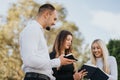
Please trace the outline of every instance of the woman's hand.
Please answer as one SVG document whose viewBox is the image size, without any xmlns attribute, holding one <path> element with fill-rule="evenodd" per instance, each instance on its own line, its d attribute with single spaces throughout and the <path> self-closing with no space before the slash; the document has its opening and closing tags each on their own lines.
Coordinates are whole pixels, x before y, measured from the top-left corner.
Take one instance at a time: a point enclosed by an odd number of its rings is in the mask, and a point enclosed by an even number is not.
<svg viewBox="0 0 120 80">
<path fill-rule="evenodd" d="M 74 80 L 80 80 L 84 78 L 84 76 L 86 76 L 88 72 L 86 70 L 82 70 L 79 72 L 75 72 L 73 76 Z"/>
<path fill-rule="evenodd" d="M 78 72 L 75 72 L 73 76 L 74 80 L 80 80 L 81 78 L 81 77 Z"/>
<path fill-rule="evenodd" d="M 83 76 L 86 76 L 88 72 L 84 69 L 85 70 L 80 70 L 82 71 L 78 72 L 81 78 L 81 79 L 85 77 Z"/>
</svg>

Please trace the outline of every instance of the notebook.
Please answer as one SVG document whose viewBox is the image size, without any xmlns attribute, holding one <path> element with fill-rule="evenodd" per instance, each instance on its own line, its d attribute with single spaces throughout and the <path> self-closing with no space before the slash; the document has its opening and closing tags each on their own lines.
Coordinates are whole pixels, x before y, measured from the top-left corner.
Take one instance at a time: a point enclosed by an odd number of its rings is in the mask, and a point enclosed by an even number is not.
<svg viewBox="0 0 120 80">
<path fill-rule="evenodd" d="M 86 69 L 87 73 L 88 72 L 86 76 L 84 77 L 91 80 L 108 80 L 109 77 L 108 76 L 106 73 L 97 67 L 95 66 L 85 64 L 77 71 L 80 71 L 84 69 Z"/>
<path fill-rule="evenodd" d="M 72 59 L 78 61 L 71 53 L 66 55 L 63 57 L 70 59 Z"/>
</svg>

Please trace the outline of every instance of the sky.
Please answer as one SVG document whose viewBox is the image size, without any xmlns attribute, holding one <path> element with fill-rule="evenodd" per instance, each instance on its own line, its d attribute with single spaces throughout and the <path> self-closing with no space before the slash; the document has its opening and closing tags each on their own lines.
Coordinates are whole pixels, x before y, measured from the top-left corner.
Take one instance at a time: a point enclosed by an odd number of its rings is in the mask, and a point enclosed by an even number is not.
<svg viewBox="0 0 120 80">
<path fill-rule="evenodd" d="M 78 26 L 79 30 L 84 38 L 84 43 L 87 44 L 91 44 L 93 40 L 97 39 L 101 39 L 106 42 L 107 44 L 110 39 L 120 39 L 120 4 L 120 0 L 34 0 L 36 1 L 43 4 L 47 1 L 54 3 L 56 3 L 60 4 L 65 7 L 68 13 L 66 19 L 71 22 L 73 22 Z M 16 0 L 0 0 L 0 7 L 1 7 L 0 11 L 0 15 L 4 16 L 7 15 L 7 10 L 9 6 L 12 3 L 18 1 Z"/>
</svg>

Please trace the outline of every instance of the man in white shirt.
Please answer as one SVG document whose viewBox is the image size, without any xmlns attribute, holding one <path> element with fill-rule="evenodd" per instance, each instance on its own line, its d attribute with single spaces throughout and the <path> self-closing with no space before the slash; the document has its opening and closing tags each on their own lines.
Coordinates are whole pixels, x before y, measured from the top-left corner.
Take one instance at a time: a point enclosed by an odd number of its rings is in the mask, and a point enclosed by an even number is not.
<svg viewBox="0 0 120 80">
<path fill-rule="evenodd" d="M 33 20 L 27 24 L 27 25 L 23 30 L 20 35 L 20 50 L 21 56 L 23 63 L 23 69 L 25 72 L 26 73 L 25 76 L 24 80 L 55 80 L 55 78 L 51 75 L 53 74 L 52 69 L 54 67 L 60 67 L 60 65 L 64 65 L 73 63 L 74 61 L 75 60 L 71 60 L 63 57 L 63 55 L 62 55 L 58 58 L 50 60 L 49 55 L 47 44 L 44 36 L 44 32 L 43 29 L 47 29 L 50 30 L 50 26 L 55 25 L 55 23 L 57 19 L 57 13 L 54 7 L 50 4 L 46 4 L 42 5 L 39 9 L 38 14 L 36 18 L 36 20 Z"/>
</svg>

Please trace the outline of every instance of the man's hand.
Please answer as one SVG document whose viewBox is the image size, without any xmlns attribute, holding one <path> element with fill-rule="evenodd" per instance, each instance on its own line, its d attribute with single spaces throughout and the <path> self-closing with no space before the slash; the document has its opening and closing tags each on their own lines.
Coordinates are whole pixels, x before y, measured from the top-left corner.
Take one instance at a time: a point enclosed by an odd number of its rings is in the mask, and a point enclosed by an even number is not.
<svg viewBox="0 0 120 80">
<path fill-rule="evenodd" d="M 75 60 L 64 58 L 64 55 L 62 55 L 58 58 L 60 58 L 61 64 L 62 65 L 73 64 L 71 63 L 75 62 Z"/>
</svg>

